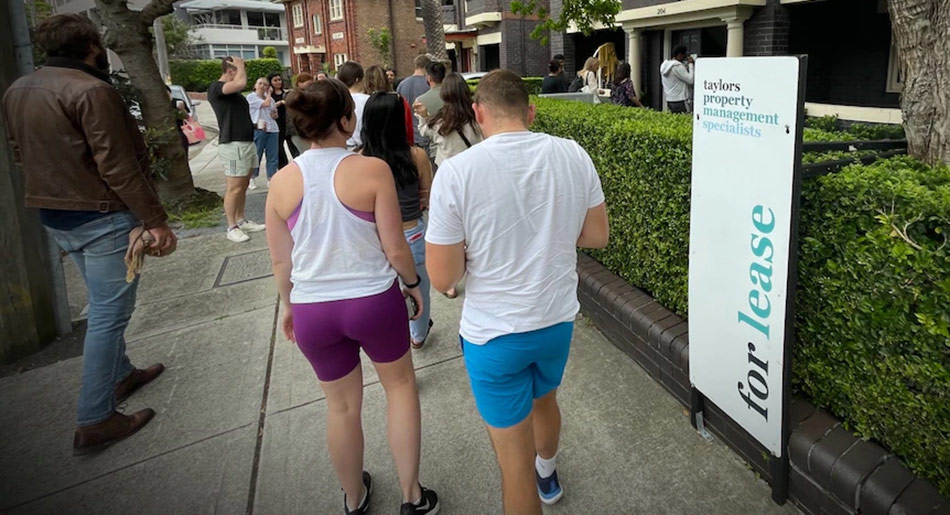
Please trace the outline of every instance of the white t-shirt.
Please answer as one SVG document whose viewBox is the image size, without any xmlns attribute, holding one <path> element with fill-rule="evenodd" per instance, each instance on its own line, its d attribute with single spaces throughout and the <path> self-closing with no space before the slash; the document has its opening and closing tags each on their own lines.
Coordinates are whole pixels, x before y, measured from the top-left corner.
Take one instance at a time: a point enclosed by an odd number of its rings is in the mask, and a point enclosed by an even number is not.
<svg viewBox="0 0 950 515">
<path fill-rule="evenodd" d="M 348 149 L 352 150 L 358 147 L 362 144 L 361 136 L 363 112 L 370 95 L 363 93 L 353 93 L 352 97 L 354 101 L 354 111 L 356 118 L 356 123 L 353 135 L 348 139 L 347 144 Z"/>
<path fill-rule="evenodd" d="M 442 163 L 432 186 L 426 242 L 441 245 L 466 244 L 466 291 L 460 333 L 470 343 L 483 344 L 498 336 L 537 330 L 574 319 L 579 309 L 577 297 L 576 246 L 588 210 L 605 202 L 600 181 L 590 157 L 576 142 L 544 134 L 525 131 L 498 134 Z"/>
</svg>

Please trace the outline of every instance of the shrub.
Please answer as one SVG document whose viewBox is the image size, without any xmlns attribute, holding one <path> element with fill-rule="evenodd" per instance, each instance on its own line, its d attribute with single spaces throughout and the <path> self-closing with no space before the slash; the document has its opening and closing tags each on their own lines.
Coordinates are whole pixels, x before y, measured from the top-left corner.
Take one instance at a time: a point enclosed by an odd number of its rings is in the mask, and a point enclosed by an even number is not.
<svg viewBox="0 0 950 515">
<path fill-rule="evenodd" d="M 218 79 L 221 75 L 220 60 L 173 60 L 169 63 L 173 83 L 183 86 L 187 91 L 195 91 L 202 92 L 207 91 L 209 85 Z M 281 63 L 275 59 L 251 59 L 246 61 L 246 69 L 248 78 L 249 88 L 257 78 L 266 76 L 271 73 L 281 73 L 284 69 Z"/>
<path fill-rule="evenodd" d="M 803 191 L 794 373 L 795 388 L 842 418 L 849 429 L 864 437 L 876 439 L 903 458 L 916 473 L 933 481 L 946 496 L 950 490 L 950 403 L 950 291 L 950 169 L 925 167 L 908 158 L 895 158 L 867 166 L 853 165 L 838 173 L 804 182 Z M 601 176 L 611 219 L 611 245 L 606 249 L 591 254 L 603 264 L 681 315 L 687 315 L 688 248 L 692 125 L 689 117 L 614 106 L 535 98 L 538 114 L 534 129 L 577 140 L 591 156 Z M 805 140 L 831 141 L 855 137 L 822 127 L 805 129 Z"/>
<path fill-rule="evenodd" d="M 261 57 L 269 59 L 277 59 L 278 55 L 276 47 L 271 46 L 267 46 L 262 49 L 261 53 Z"/>
<path fill-rule="evenodd" d="M 522 79 L 525 84 L 528 91 L 529 95 L 537 95 L 541 93 L 542 77 L 525 77 Z M 474 92 L 479 82 L 479 79 L 473 79 L 466 81 L 473 92 Z"/>
</svg>

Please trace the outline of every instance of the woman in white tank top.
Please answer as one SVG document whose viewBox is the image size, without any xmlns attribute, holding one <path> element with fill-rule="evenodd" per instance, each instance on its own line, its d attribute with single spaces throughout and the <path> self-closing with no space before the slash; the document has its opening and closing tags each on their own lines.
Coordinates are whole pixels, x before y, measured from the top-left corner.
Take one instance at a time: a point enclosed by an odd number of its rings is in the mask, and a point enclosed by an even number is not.
<svg viewBox="0 0 950 515">
<path fill-rule="evenodd" d="M 387 164 L 379 159 L 356 155 L 345 148 L 356 124 L 353 100 L 344 83 L 333 79 L 316 82 L 288 96 L 287 109 L 302 137 L 312 142 L 312 147 L 273 177 L 266 205 L 267 236 L 282 307 L 281 327 L 286 337 L 297 344 L 314 369 L 328 400 L 328 449 L 344 493 L 344 513 L 366 513 L 372 489 L 371 475 L 363 470 L 363 446 L 360 413 L 362 394 L 361 348 L 373 362 L 387 395 L 390 437 L 403 494 L 402 514 L 434 514 L 440 509 L 437 494 L 419 485 L 420 429 L 420 408 L 409 344 L 409 315 L 402 295 L 410 296 L 421 309 L 423 303 L 413 256 L 403 234 L 402 221 L 393 176 Z M 397 275 L 407 285 L 400 290 Z"/>
</svg>

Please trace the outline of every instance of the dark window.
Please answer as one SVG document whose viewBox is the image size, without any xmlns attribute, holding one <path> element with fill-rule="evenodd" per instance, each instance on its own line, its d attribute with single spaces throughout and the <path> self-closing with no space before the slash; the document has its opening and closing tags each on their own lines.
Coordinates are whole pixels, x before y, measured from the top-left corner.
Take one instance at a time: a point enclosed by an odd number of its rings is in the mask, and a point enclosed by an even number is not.
<svg viewBox="0 0 950 515">
<path fill-rule="evenodd" d="M 264 27 L 264 13 L 260 12 L 255 12 L 249 11 L 246 13 L 249 26 L 258 27 Z"/>
<path fill-rule="evenodd" d="M 265 26 L 270 27 L 280 27 L 280 19 L 278 13 L 264 13 L 264 18 Z"/>
<path fill-rule="evenodd" d="M 215 19 L 217 24 L 232 25 L 242 25 L 240 10 L 221 10 L 215 12 Z"/>
</svg>

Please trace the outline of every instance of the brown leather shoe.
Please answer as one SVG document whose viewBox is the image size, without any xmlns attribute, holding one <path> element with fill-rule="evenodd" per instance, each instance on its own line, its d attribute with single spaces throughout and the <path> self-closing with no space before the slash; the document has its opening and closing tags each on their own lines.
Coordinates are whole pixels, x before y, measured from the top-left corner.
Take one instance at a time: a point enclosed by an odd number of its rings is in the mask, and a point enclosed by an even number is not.
<svg viewBox="0 0 950 515">
<path fill-rule="evenodd" d="M 115 392 L 117 404 L 123 402 L 141 387 L 150 382 L 160 375 L 165 369 L 163 364 L 159 363 L 151 366 L 145 369 L 134 369 L 132 373 L 125 379 L 116 385 Z"/>
<path fill-rule="evenodd" d="M 116 412 L 107 420 L 90 426 L 83 426 L 76 429 L 74 436 L 73 455 L 77 456 L 100 450 L 111 444 L 130 436 L 146 425 L 155 415 L 154 410 L 147 408 L 130 415 L 126 415 Z"/>
</svg>

